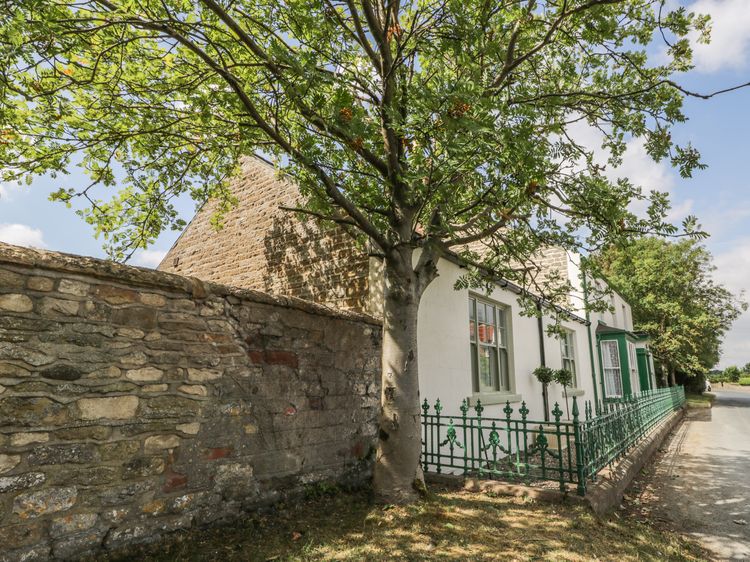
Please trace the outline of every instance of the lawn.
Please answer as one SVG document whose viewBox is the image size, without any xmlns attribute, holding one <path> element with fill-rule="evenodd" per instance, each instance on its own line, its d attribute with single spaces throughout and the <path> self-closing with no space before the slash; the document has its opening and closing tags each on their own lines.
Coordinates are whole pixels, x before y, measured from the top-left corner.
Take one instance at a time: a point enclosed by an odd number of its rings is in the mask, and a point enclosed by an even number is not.
<svg viewBox="0 0 750 562">
<path fill-rule="evenodd" d="M 339 493 L 281 506 L 268 516 L 254 515 L 235 525 L 172 535 L 166 542 L 147 547 L 125 558 L 111 557 L 107 560 L 137 560 L 146 562 L 187 561 L 384 561 L 448 560 L 453 561 L 526 560 L 574 561 L 595 560 L 675 560 L 694 561 L 706 559 L 706 553 L 694 543 L 674 533 L 658 530 L 648 522 L 617 514 L 605 519 L 598 518 L 584 507 L 538 503 L 522 498 L 499 497 L 488 494 L 441 490 L 429 499 L 408 507 L 385 507 L 372 504 L 365 493 Z"/>
<path fill-rule="evenodd" d="M 686 399 L 688 407 L 693 408 L 710 408 L 712 404 L 716 397 L 713 393 L 706 392 L 701 394 L 686 393 Z"/>
</svg>

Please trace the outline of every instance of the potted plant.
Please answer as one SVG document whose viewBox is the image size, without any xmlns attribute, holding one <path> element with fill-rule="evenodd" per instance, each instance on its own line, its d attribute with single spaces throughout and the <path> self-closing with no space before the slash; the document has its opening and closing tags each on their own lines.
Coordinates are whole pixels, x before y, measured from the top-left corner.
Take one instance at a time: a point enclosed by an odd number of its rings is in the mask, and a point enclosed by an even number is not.
<svg viewBox="0 0 750 562">
<path fill-rule="evenodd" d="M 568 421 L 570 418 L 568 402 L 567 388 L 572 385 L 573 379 L 573 374 L 569 370 L 565 369 L 560 369 L 555 371 L 554 372 L 554 381 L 562 386 L 563 386 L 563 394 L 565 399 L 566 407 L 566 412 Z"/>
<path fill-rule="evenodd" d="M 542 385 L 544 412 L 544 418 L 545 422 L 549 422 L 549 414 L 550 410 L 548 400 L 548 385 L 555 380 L 555 371 L 548 367 L 544 366 L 538 366 L 533 372 L 533 374 Z"/>
</svg>

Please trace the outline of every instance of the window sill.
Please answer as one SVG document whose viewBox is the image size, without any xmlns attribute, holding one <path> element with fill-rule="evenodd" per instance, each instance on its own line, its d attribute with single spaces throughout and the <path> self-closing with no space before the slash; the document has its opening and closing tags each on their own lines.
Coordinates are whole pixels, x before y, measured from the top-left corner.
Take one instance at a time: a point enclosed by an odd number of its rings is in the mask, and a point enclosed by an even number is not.
<svg viewBox="0 0 750 562">
<path fill-rule="evenodd" d="M 507 392 L 495 392 L 491 393 L 475 393 L 468 398 L 468 402 L 470 406 L 475 406 L 479 399 L 483 405 L 490 405 L 505 404 L 506 402 L 517 403 L 521 401 L 522 397 L 521 395 Z"/>
<path fill-rule="evenodd" d="M 564 396 L 569 397 L 579 397 L 585 395 L 585 390 L 581 389 L 573 388 L 569 389 L 568 389 L 564 392 Z"/>
</svg>

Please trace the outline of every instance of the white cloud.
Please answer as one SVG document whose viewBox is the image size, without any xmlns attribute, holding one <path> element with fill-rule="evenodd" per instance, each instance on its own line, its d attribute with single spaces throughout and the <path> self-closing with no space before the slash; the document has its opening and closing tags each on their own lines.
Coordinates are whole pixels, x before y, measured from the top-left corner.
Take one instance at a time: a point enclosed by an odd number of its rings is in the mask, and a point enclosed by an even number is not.
<svg viewBox="0 0 750 562">
<path fill-rule="evenodd" d="M 627 178 L 635 185 L 641 187 L 646 195 L 653 190 L 666 192 L 670 195 L 670 199 L 674 202 L 674 196 L 673 192 L 676 185 L 676 176 L 670 164 L 666 160 L 655 162 L 647 152 L 645 146 L 645 140 L 641 138 L 634 138 L 627 142 L 621 165 L 615 168 L 607 164 L 608 153 L 600 147 L 603 139 L 602 133 L 581 121 L 569 129 L 571 137 L 594 152 L 595 160 L 599 165 L 606 166 L 605 173 L 606 177 L 613 181 L 619 178 Z M 668 214 L 667 220 L 671 222 L 680 220 L 689 214 L 693 205 L 693 200 L 687 200 L 676 204 Z M 640 216 L 645 215 L 648 205 L 648 201 L 633 201 L 630 206 L 631 211 Z"/>
<path fill-rule="evenodd" d="M 0 224 L 0 241 L 10 244 L 22 246 L 41 248 L 46 248 L 47 246 L 43 238 L 43 233 L 40 229 L 36 229 L 22 224 Z"/>
<path fill-rule="evenodd" d="M 10 201 L 13 199 L 13 194 L 21 189 L 21 186 L 17 183 L 10 184 L 4 183 L 0 183 L 0 203 Z"/>
<path fill-rule="evenodd" d="M 628 178 L 634 184 L 643 188 L 647 192 L 651 190 L 665 191 L 670 192 L 676 183 L 671 167 L 666 161 L 656 162 L 647 153 L 644 139 L 636 138 L 629 141 L 621 165 L 616 168 L 608 168 L 606 175 L 612 179 L 620 177 Z"/>
<path fill-rule="evenodd" d="M 686 199 L 681 203 L 674 205 L 667 214 L 666 219 L 667 222 L 674 223 L 678 222 L 682 219 L 691 214 L 695 202 L 691 199 Z"/>
<path fill-rule="evenodd" d="M 700 14 L 709 14 L 711 18 L 711 42 L 707 45 L 697 43 L 693 37 L 694 62 L 697 71 L 707 73 L 715 72 L 726 69 L 740 70 L 746 68 L 749 62 L 748 57 L 750 53 L 750 6 L 747 0 L 698 0 L 689 6 L 690 11 Z"/>
<path fill-rule="evenodd" d="M 732 291 L 736 293 L 741 291 L 750 289 L 750 238 L 745 237 L 734 240 L 730 249 L 715 256 L 714 261 L 717 269 L 714 273 L 715 279 L 723 284 Z"/>
<path fill-rule="evenodd" d="M 167 251 L 153 250 L 143 250 L 134 257 L 133 264 L 146 267 L 155 268 L 159 265 L 166 255 Z"/>
<path fill-rule="evenodd" d="M 747 293 L 750 288 L 750 238 L 743 238 L 733 241 L 731 249 L 726 252 L 716 255 L 714 262 L 718 269 L 714 273 L 714 278 L 738 296 L 743 290 Z M 722 368 L 733 364 L 741 366 L 750 361 L 750 312 L 745 312 L 732 326 L 725 338 L 722 348 L 723 353 L 720 362 Z"/>
</svg>

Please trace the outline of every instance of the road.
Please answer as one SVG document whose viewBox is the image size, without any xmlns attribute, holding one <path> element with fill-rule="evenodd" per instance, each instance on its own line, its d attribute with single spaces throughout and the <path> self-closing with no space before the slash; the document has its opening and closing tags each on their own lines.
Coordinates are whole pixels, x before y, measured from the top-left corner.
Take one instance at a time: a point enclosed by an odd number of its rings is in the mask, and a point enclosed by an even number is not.
<svg viewBox="0 0 750 562">
<path fill-rule="evenodd" d="M 750 390 L 714 389 L 717 398 L 712 409 L 688 411 L 688 418 L 673 435 L 653 467 L 653 472 L 644 479 L 646 485 L 636 489 L 630 503 L 638 503 L 642 511 L 678 530 L 696 537 L 705 547 L 714 553 L 717 560 L 750 560 Z"/>
</svg>

